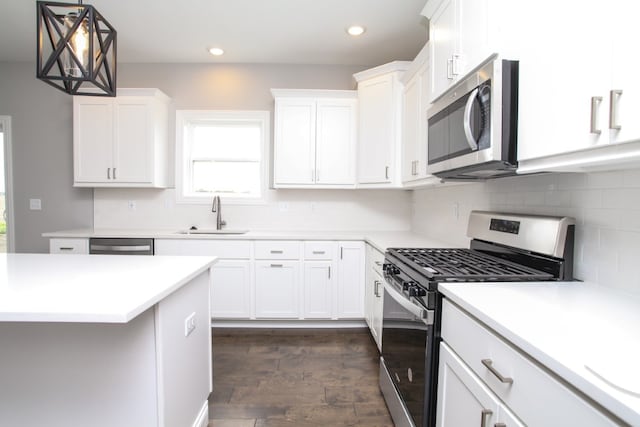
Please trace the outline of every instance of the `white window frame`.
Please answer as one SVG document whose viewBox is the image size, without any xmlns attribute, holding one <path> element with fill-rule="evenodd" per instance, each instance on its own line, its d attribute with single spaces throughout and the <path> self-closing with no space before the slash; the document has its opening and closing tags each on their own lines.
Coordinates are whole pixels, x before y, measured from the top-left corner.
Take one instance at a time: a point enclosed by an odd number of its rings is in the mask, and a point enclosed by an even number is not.
<svg viewBox="0 0 640 427">
<path fill-rule="evenodd" d="M 189 157 L 186 151 L 188 147 L 185 138 L 185 127 L 193 122 L 220 121 L 230 122 L 234 121 L 259 123 L 262 131 L 261 136 L 260 176 L 261 180 L 260 197 L 227 197 L 223 194 L 219 194 L 224 204 L 246 205 L 265 204 L 268 187 L 268 174 L 270 131 L 270 111 L 249 111 L 239 110 L 235 111 L 223 110 L 176 110 L 176 161 L 175 166 L 176 188 L 176 202 L 183 204 L 211 204 L 214 193 L 200 196 L 185 195 L 185 186 L 189 181 L 187 174 L 190 174 Z"/>
</svg>

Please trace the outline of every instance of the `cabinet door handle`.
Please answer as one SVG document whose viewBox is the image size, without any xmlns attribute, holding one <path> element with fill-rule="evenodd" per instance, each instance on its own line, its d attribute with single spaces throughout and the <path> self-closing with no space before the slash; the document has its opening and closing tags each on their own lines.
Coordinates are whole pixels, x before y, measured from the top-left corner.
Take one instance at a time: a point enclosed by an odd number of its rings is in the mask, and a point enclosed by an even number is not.
<svg viewBox="0 0 640 427">
<path fill-rule="evenodd" d="M 381 266 L 383 265 L 382 262 L 378 261 L 375 261 L 375 263 L 377 266 Z"/>
<path fill-rule="evenodd" d="M 447 79 L 452 80 L 453 78 L 453 57 L 447 59 Z"/>
<path fill-rule="evenodd" d="M 379 290 L 380 281 L 376 280 L 374 282 L 374 294 L 376 297 L 380 297 Z"/>
<path fill-rule="evenodd" d="M 617 102 L 619 98 L 624 92 L 621 90 L 610 90 L 609 114 L 609 128 L 613 130 L 621 130 L 621 125 L 617 123 Z"/>
<path fill-rule="evenodd" d="M 388 181 L 389 177 L 389 166 L 385 166 L 385 179 L 387 179 Z"/>
<path fill-rule="evenodd" d="M 419 170 L 418 172 L 419 166 L 419 160 L 415 160 L 415 175 L 419 175 Z"/>
<path fill-rule="evenodd" d="M 340 247 L 340 259 L 343 259 L 343 247 Z"/>
<path fill-rule="evenodd" d="M 505 377 L 496 370 L 492 363 L 493 363 L 491 359 L 482 359 L 481 362 L 493 375 L 497 377 L 500 382 L 505 383 L 511 384 L 513 383 L 513 379 L 509 377 Z"/>
<path fill-rule="evenodd" d="M 328 270 L 328 279 L 331 279 L 331 268 L 329 265 Z"/>
<path fill-rule="evenodd" d="M 283 254 L 283 250 L 271 250 L 270 253 L 273 254 Z"/>
<path fill-rule="evenodd" d="M 111 168 L 108 168 L 107 171 L 107 179 L 110 180 L 111 178 Z"/>
<path fill-rule="evenodd" d="M 113 171 L 113 178 L 114 180 L 117 179 L 116 176 L 116 169 L 114 166 Z"/>
<path fill-rule="evenodd" d="M 325 254 L 325 251 L 312 251 L 313 254 L 317 254 L 320 255 Z"/>
<path fill-rule="evenodd" d="M 495 422 L 494 427 L 506 427 L 508 426 L 504 423 L 496 423 Z"/>
<path fill-rule="evenodd" d="M 597 114 L 599 107 L 599 105 L 602 101 L 602 97 L 598 96 L 593 96 L 595 97 L 591 97 L 591 108 L 590 129 L 590 133 L 595 134 L 601 134 L 601 130 L 597 128 Z"/>
<path fill-rule="evenodd" d="M 64 251 L 70 251 L 74 249 L 73 247 L 60 247 L 59 250 Z"/>
<path fill-rule="evenodd" d="M 488 409 L 483 409 L 481 412 L 481 422 L 480 426 L 482 427 L 486 427 L 487 426 L 486 422 L 488 417 L 490 417 L 493 413 L 494 412 Z"/>
<path fill-rule="evenodd" d="M 273 268 L 282 268 L 283 266 L 283 264 L 270 264 L 270 267 Z"/>
</svg>

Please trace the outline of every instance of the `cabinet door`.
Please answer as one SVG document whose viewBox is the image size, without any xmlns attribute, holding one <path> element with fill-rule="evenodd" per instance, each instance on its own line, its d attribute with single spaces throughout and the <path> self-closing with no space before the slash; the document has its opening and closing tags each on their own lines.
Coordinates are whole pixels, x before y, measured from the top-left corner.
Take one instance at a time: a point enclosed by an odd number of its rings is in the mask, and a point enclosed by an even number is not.
<svg viewBox="0 0 640 427">
<path fill-rule="evenodd" d="M 328 319 L 332 318 L 332 302 L 334 293 L 335 273 L 334 263 L 330 261 L 308 261 L 304 263 L 304 317 L 310 319 Z"/>
<path fill-rule="evenodd" d="M 613 23 L 611 38 L 612 42 L 612 70 L 613 74 L 610 90 L 621 91 L 621 93 L 615 94 L 611 99 L 614 110 L 613 125 L 620 128 L 611 130 L 611 142 L 618 143 L 640 140 L 640 120 L 638 120 L 638 111 L 640 111 L 640 80 L 637 75 L 640 68 L 640 59 L 638 55 L 630 54 L 635 48 L 636 41 L 629 37 L 631 29 L 637 27 L 637 3 L 617 0 L 609 3 L 604 13 L 609 13 L 609 17 L 602 17 Z"/>
<path fill-rule="evenodd" d="M 151 183 L 153 178 L 153 134 L 154 130 L 152 101 L 148 98 L 128 97 L 121 97 L 116 100 L 115 109 L 115 148 L 114 152 L 115 160 L 113 166 L 113 177 L 116 182 L 131 183 Z"/>
<path fill-rule="evenodd" d="M 430 32 L 430 40 L 432 47 L 432 62 L 433 70 L 431 84 L 431 92 L 433 98 L 440 96 L 454 81 L 453 58 L 456 51 L 456 41 L 457 41 L 455 4 L 453 0 L 444 0 L 434 13 L 429 22 Z"/>
<path fill-rule="evenodd" d="M 316 124 L 316 105 L 314 99 L 295 98 L 297 99 L 277 99 L 275 105 L 275 130 L 274 135 L 275 141 L 274 168 L 274 184 L 312 184 L 315 180 L 315 146 Z"/>
<path fill-rule="evenodd" d="M 406 85 L 404 89 L 402 121 L 403 119 L 402 148 L 402 178 L 403 182 L 408 182 L 417 179 L 417 163 L 419 160 L 419 146 L 421 134 L 421 120 L 426 118 L 421 116 L 420 103 L 420 98 L 422 90 L 422 82 L 420 74 L 416 74 Z"/>
<path fill-rule="evenodd" d="M 299 317 L 299 299 L 298 288 L 301 281 L 298 261 L 272 261 L 255 261 L 255 313 L 257 318 L 295 318 Z"/>
<path fill-rule="evenodd" d="M 316 184 L 355 184 L 355 156 L 357 128 L 356 107 L 356 99 L 351 100 L 318 100 L 317 104 L 316 155 Z"/>
<path fill-rule="evenodd" d="M 457 56 L 454 61 L 454 71 L 456 79 L 462 77 L 483 62 L 493 54 L 500 51 L 497 46 L 493 46 L 494 51 L 491 50 L 489 34 L 490 13 L 494 13 L 488 0 L 454 0 L 456 4 L 456 25 L 457 43 L 455 55 Z M 497 25 L 493 21 L 491 25 Z M 492 31 L 497 31 L 494 27 Z"/>
<path fill-rule="evenodd" d="M 389 74 L 358 83 L 359 115 L 359 143 L 358 182 L 363 184 L 372 183 L 390 183 L 393 172 L 392 168 L 394 161 L 395 139 L 395 112 L 396 106 L 394 96 L 394 77 Z"/>
<path fill-rule="evenodd" d="M 74 143 L 74 181 L 84 183 L 95 183 L 110 182 L 113 161 L 114 119 L 114 111 L 113 100 L 95 97 L 74 97 L 73 139 Z"/>
<path fill-rule="evenodd" d="M 250 305 L 251 265 L 250 261 L 230 260 L 219 260 L 214 266 L 212 270 L 211 313 L 211 318 L 250 318 Z"/>
<path fill-rule="evenodd" d="M 463 363 L 446 344 L 442 343 L 440 347 L 436 425 L 438 427 L 452 427 L 481 425 L 486 426 L 494 425 L 497 421 L 499 404 L 497 400 L 475 375 Z"/>
<path fill-rule="evenodd" d="M 364 319 L 364 242 L 340 242 L 340 253 L 338 264 L 337 318 L 351 318 Z"/>
</svg>

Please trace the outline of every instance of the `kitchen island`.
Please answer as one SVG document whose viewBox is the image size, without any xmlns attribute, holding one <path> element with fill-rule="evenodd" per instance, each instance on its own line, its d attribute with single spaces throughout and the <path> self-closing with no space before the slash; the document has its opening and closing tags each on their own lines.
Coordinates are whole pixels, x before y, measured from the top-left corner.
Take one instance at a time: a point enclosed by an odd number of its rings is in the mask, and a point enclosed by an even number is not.
<svg viewBox="0 0 640 427">
<path fill-rule="evenodd" d="M 84 255 L 7 254 L 0 256 L 0 344 L 0 426 L 106 426 L 132 427 L 161 426 L 172 427 L 207 426 L 207 399 L 211 389 L 211 343 L 209 305 L 210 269 L 215 262 L 215 257 L 135 257 Z"/>
</svg>

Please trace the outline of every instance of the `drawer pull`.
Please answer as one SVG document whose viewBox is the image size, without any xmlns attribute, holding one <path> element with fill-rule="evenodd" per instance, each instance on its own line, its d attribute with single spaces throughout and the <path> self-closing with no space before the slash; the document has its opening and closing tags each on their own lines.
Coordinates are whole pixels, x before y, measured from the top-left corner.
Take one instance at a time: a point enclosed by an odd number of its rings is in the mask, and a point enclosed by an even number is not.
<svg viewBox="0 0 640 427">
<path fill-rule="evenodd" d="M 283 264 L 270 264 L 270 267 L 273 268 L 282 268 L 283 266 Z"/>
<path fill-rule="evenodd" d="M 325 251 L 312 251 L 312 253 L 317 255 L 321 255 L 325 254 Z"/>
<path fill-rule="evenodd" d="M 498 372 L 493 366 L 492 363 L 493 363 L 491 359 L 482 359 L 481 362 L 488 370 L 498 378 L 500 382 L 512 384 L 513 383 L 513 379 L 509 377 L 505 377 Z"/>
<path fill-rule="evenodd" d="M 493 413 L 493 411 L 488 409 L 483 409 L 481 413 L 481 422 L 480 426 L 482 427 L 486 427 L 487 426 L 486 422 L 488 417 L 490 417 Z"/>
<path fill-rule="evenodd" d="M 378 261 L 375 261 L 375 264 L 378 266 L 382 266 L 382 262 Z"/>
<path fill-rule="evenodd" d="M 64 251 L 69 251 L 75 249 L 72 247 L 60 247 L 59 250 Z"/>
<path fill-rule="evenodd" d="M 506 427 L 508 426 L 504 423 L 496 423 L 495 422 L 494 427 Z"/>
<path fill-rule="evenodd" d="M 270 253 L 273 254 L 283 254 L 283 251 L 281 250 L 271 250 Z"/>
</svg>

